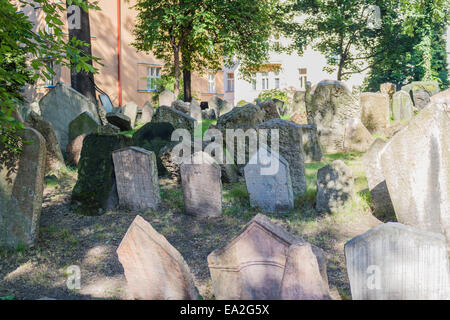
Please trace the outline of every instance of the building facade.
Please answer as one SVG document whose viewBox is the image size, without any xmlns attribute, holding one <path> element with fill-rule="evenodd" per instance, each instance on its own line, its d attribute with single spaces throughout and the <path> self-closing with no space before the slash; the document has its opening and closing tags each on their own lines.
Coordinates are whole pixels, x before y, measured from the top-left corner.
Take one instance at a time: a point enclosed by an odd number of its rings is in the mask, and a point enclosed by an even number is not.
<svg viewBox="0 0 450 320">
<path fill-rule="evenodd" d="M 101 90 L 108 94 L 114 106 L 122 106 L 129 102 L 133 101 L 141 107 L 146 101 L 150 101 L 155 90 L 155 79 L 161 78 L 164 62 L 149 54 L 137 51 L 131 44 L 134 40 L 133 31 L 137 13 L 132 7 L 136 1 L 132 0 L 99 0 L 98 5 L 102 10 L 89 10 L 92 55 L 101 58 L 102 66 L 94 62 L 94 66 L 100 71 L 94 75 L 95 83 Z M 223 71 L 218 72 L 205 70 L 202 74 L 192 73 L 192 95 L 201 101 L 207 101 L 213 96 L 224 97 Z M 48 62 L 56 73 L 52 80 L 40 80 L 35 86 L 26 86 L 24 94 L 29 102 L 35 101 L 41 98 L 59 82 L 63 82 L 70 85 L 70 71 L 67 67 L 55 66 L 50 59 Z M 33 7 L 29 5 L 17 9 L 28 16 L 35 26 L 35 30 L 46 30 L 44 13 L 39 6 Z M 62 17 L 65 24 L 64 28 L 68 34 L 66 15 Z"/>
</svg>

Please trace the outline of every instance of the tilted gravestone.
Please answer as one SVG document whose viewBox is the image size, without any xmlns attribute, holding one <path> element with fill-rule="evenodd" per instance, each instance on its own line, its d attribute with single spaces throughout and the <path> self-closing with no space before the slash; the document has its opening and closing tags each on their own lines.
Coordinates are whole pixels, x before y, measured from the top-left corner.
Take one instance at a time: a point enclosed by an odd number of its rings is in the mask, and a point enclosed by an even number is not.
<svg viewBox="0 0 450 320">
<path fill-rule="evenodd" d="M 171 106 L 172 104 L 176 99 L 175 95 L 169 90 L 167 89 L 165 90 L 159 94 L 159 106 Z"/>
<path fill-rule="evenodd" d="M 321 213 L 324 212 L 336 212 L 345 208 L 350 204 L 353 197 L 354 181 L 352 172 L 350 168 L 346 166 L 342 160 L 335 160 L 330 164 L 318 170 L 317 177 L 317 184 L 316 207 L 317 212 Z"/>
<path fill-rule="evenodd" d="M 387 142 L 381 138 L 377 138 L 370 147 L 363 157 L 363 163 L 370 193 L 373 212 L 375 216 L 383 221 L 395 219 L 395 214 L 391 199 L 387 187 L 386 182 L 381 165 L 381 154 L 384 147 L 386 146 Z"/>
<path fill-rule="evenodd" d="M 312 95 L 307 87 L 306 102 L 307 115 L 309 124 L 316 124 L 319 135 L 320 143 L 323 148 L 325 153 L 334 153 L 343 151 L 343 145 L 345 130 L 345 126 L 348 119 L 360 117 L 360 106 L 344 83 L 337 81 L 324 80 L 318 83 Z"/>
<path fill-rule="evenodd" d="M 55 88 L 51 90 L 38 102 L 41 110 L 41 116 L 52 124 L 59 142 L 61 149 L 64 150 L 69 142 L 69 123 L 84 112 L 88 111 L 99 124 L 100 120 L 97 113 L 97 106 L 89 100 L 89 99 L 72 88 L 62 83 L 58 83 Z"/>
<path fill-rule="evenodd" d="M 374 140 L 371 134 L 358 118 L 348 119 L 345 130 L 344 143 L 344 149 L 346 152 L 350 151 L 365 152 L 370 146 Z"/>
<path fill-rule="evenodd" d="M 139 121 L 141 123 L 147 123 L 151 121 L 154 113 L 154 109 L 152 105 L 149 101 L 147 101 L 142 108 L 141 115 L 141 117 Z"/>
<path fill-rule="evenodd" d="M 221 169 L 215 160 L 206 153 L 202 152 L 197 152 L 190 158 L 191 164 L 182 163 L 180 166 L 180 172 L 183 192 L 185 209 L 187 214 L 197 217 L 219 217 L 222 213 L 222 194 Z"/>
<path fill-rule="evenodd" d="M 220 97 L 214 96 L 213 95 L 208 102 L 209 109 L 213 110 L 215 114 L 215 118 L 218 119 L 220 116 L 225 114 L 229 112 L 233 109 L 233 106 L 228 102 L 219 98 Z"/>
<path fill-rule="evenodd" d="M 312 264 L 308 261 L 295 261 L 291 260 L 297 255 L 295 248 L 289 249 L 293 246 L 305 244 L 304 240 L 288 233 L 281 227 L 273 223 L 265 216 L 259 214 L 252 219 L 243 230 L 226 245 L 212 252 L 207 258 L 216 299 L 221 300 L 273 300 L 282 298 L 297 299 L 312 297 L 327 296 L 327 291 L 320 295 L 315 288 L 320 287 L 327 289 L 328 283 L 326 272 L 326 262 L 321 249 L 311 246 L 314 255 L 302 256 L 308 259 L 315 259 L 317 269 L 311 270 L 316 276 L 318 272 L 322 277 L 314 277 L 320 284 L 314 284 L 308 283 L 313 277 L 309 277 L 308 282 L 304 282 L 304 277 L 293 276 L 293 274 L 299 274 L 305 270 L 305 264 Z"/>
<path fill-rule="evenodd" d="M 99 132 L 101 126 L 100 123 L 95 120 L 89 112 L 84 112 L 80 114 L 80 115 L 70 122 L 69 127 L 69 144 L 73 140 L 80 135 L 85 134 L 95 133 Z"/>
<path fill-rule="evenodd" d="M 108 135 L 90 134 L 84 140 L 78 167 L 78 180 L 72 192 L 72 202 L 75 212 L 86 215 L 94 216 L 103 214 L 108 210 L 115 209 L 118 204 L 118 200 L 117 189 L 112 156 L 113 151 L 127 147 L 131 145 L 131 139 L 123 135 Z"/>
<path fill-rule="evenodd" d="M 303 149 L 305 156 L 305 162 L 321 161 L 323 157 L 323 152 L 322 148 L 320 144 L 319 138 L 316 126 L 313 124 L 300 124 L 302 131 L 302 141 Z"/>
<path fill-rule="evenodd" d="M 135 127 L 138 109 L 138 108 L 137 104 L 133 102 L 129 102 L 123 107 L 123 111 L 122 113 L 129 118 L 130 118 L 131 123 L 131 127 L 133 128 Z"/>
<path fill-rule="evenodd" d="M 135 300 L 195 300 L 200 299 L 188 266 L 181 255 L 167 240 L 164 236 L 160 234 L 146 221 L 141 216 L 137 216 L 127 231 L 117 250 L 119 260 L 123 267 L 130 292 Z"/>
<path fill-rule="evenodd" d="M 267 130 L 268 142 L 268 146 L 273 149 L 271 145 L 272 136 L 271 133 L 271 129 L 278 130 L 279 140 L 279 154 L 289 163 L 289 167 L 294 195 L 296 197 L 305 193 L 306 191 L 305 168 L 304 169 L 305 155 L 302 146 L 302 127 L 298 124 L 280 119 L 273 119 L 256 126 L 255 127 L 259 133 L 263 130 Z"/>
<path fill-rule="evenodd" d="M 450 290 L 448 262 L 445 237 L 439 234 L 424 231 L 397 223 L 388 223 L 376 227 L 361 235 L 354 238 L 345 244 L 345 252 L 348 276 L 353 300 L 450 300 Z"/>
<path fill-rule="evenodd" d="M 155 153 L 138 147 L 128 147 L 123 149 L 117 150 L 112 153 L 114 165 L 115 175 L 120 206 L 136 210 L 158 209 L 161 201 L 156 160 Z"/>
<path fill-rule="evenodd" d="M 403 87 L 402 86 L 401 90 L 407 92 L 411 97 L 413 101 L 415 107 L 420 110 L 427 106 L 430 101 L 431 97 L 439 92 L 439 83 L 436 81 L 415 81 Z"/>
<path fill-rule="evenodd" d="M 197 126 L 197 120 L 186 114 L 173 108 L 165 106 L 159 106 L 156 110 L 151 123 L 157 123 L 166 122 L 171 124 L 176 129 L 183 129 L 188 130 L 193 137 L 195 127 Z"/>
<path fill-rule="evenodd" d="M 280 118 L 280 114 L 278 108 L 276 104 L 273 100 L 267 100 L 259 104 L 259 107 L 266 112 L 265 113 L 264 121 L 268 121 L 272 119 L 275 119 Z"/>
<path fill-rule="evenodd" d="M 67 145 L 66 152 L 66 157 L 67 163 L 74 166 L 78 166 L 79 161 L 81 156 L 81 153 L 85 137 L 87 136 L 86 134 L 82 134 L 75 138 L 72 142 Z"/>
<path fill-rule="evenodd" d="M 402 130 L 395 135 L 389 142 L 381 156 L 381 162 L 382 168 L 398 221 L 402 223 L 416 227 L 423 230 L 445 234 L 450 244 L 450 134 L 450 127 L 449 106 L 445 104 L 435 104 L 431 103 L 425 108 Z"/>
<path fill-rule="evenodd" d="M 64 160 L 58 140 L 52 124 L 44 119 L 39 115 L 33 111 L 31 111 L 28 116 L 26 121 L 26 125 L 38 131 L 44 138 L 46 142 L 46 168 L 47 172 L 52 171 L 57 171 L 65 167 Z"/>
<path fill-rule="evenodd" d="M 264 212 L 285 212 L 293 209 L 294 205 L 294 198 L 288 162 L 282 157 L 265 146 L 261 146 L 255 154 L 250 159 L 249 163 L 245 166 L 244 171 L 246 184 L 250 197 L 250 204 L 259 208 Z"/>
<path fill-rule="evenodd" d="M 42 207 L 44 184 L 46 151 L 45 140 L 43 136 L 37 131 L 31 128 L 24 128 L 21 134 L 24 141 L 29 141 L 22 148 L 22 152 L 19 158 L 17 172 L 12 181 L 8 181 L 0 176 L 0 247 L 4 247 L 10 249 L 18 249 L 20 246 L 27 247 L 33 246 L 37 240 L 39 235 L 39 224 Z"/>
<path fill-rule="evenodd" d="M 131 121 L 129 117 L 117 112 L 112 112 L 106 114 L 107 121 L 111 124 L 117 127 L 122 131 L 128 131 L 132 130 Z"/>
<path fill-rule="evenodd" d="M 379 93 L 364 92 L 360 95 L 361 115 L 361 120 L 364 125 L 372 134 L 377 133 L 381 133 L 384 129 L 388 127 L 390 123 L 390 103 L 389 96 L 385 94 Z"/>
<path fill-rule="evenodd" d="M 413 103 L 408 93 L 404 91 L 400 91 L 393 94 L 392 105 L 392 116 L 395 121 L 407 120 L 411 119 L 414 115 L 413 108 L 414 108 Z"/>
</svg>

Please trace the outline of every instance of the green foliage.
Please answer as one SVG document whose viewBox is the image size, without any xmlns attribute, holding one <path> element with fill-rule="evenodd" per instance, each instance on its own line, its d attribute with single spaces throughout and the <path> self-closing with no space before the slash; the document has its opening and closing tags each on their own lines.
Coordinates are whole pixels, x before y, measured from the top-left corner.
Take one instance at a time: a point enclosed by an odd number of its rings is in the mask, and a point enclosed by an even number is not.
<svg viewBox="0 0 450 320">
<path fill-rule="evenodd" d="M 237 104 L 237 107 L 242 107 L 250 103 L 248 103 L 248 102 L 244 100 L 240 100 Z"/>
<path fill-rule="evenodd" d="M 16 159 L 20 154 L 23 143 L 20 133 L 24 126 L 14 116 L 17 112 L 18 104 L 23 103 L 23 99 L 21 95 L 21 88 L 34 83 L 39 77 L 48 78 L 55 73 L 46 63 L 50 58 L 56 64 L 67 66 L 72 62 L 77 66 L 77 70 L 87 70 L 93 72 L 97 71 L 87 62 L 93 60 L 99 60 L 83 54 L 80 48 L 86 44 L 74 38 L 70 42 L 63 32 L 63 24 L 61 17 L 67 10 L 64 2 L 57 3 L 47 0 L 37 0 L 31 4 L 25 0 L 18 0 L 16 5 L 6 0 L 0 0 L 0 167 L 6 167 L 10 173 L 14 170 Z M 19 11 L 19 6 L 40 6 L 45 15 L 45 23 L 49 29 L 53 30 L 51 35 L 42 28 L 37 31 L 33 30 L 33 25 L 25 14 Z M 68 3 L 79 5 L 84 9 L 98 9 L 95 3 L 89 3 L 83 0 L 69 0 Z"/>
<path fill-rule="evenodd" d="M 278 89 L 273 89 L 271 90 L 267 90 L 263 91 L 258 95 L 257 99 L 258 99 L 263 102 L 267 100 L 272 100 L 277 99 L 283 101 L 285 106 L 289 105 L 289 99 L 286 92 L 282 91 Z"/>
</svg>

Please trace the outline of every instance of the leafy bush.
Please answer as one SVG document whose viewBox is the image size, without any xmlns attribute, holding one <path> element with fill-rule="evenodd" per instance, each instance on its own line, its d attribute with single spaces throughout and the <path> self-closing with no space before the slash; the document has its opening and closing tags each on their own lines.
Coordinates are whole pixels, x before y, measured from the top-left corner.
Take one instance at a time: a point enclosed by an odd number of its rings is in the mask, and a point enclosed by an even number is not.
<svg viewBox="0 0 450 320">
<path fill-rule="evenodd" d="M 290 102 L 286 92 L 282 91 L 278 89 L 273 89 L 271 90 L 267 90 L 260 93 L 257 98 L 258 99 L 263 102 L 267 100 L 271 100 L 276 99 L 283 101 L 285 105 L 286 106 L 290 104 Z"/>
</svg>

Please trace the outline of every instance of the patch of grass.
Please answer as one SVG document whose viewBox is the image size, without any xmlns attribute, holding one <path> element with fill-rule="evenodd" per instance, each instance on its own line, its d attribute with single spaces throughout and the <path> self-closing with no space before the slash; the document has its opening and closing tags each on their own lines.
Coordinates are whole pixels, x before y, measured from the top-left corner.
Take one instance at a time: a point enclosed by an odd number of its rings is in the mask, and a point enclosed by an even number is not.
<svg viewBox="0 0 450 320">
<path fill-rule="evenodd" d="M 280 117 L 282 120 L 290 121 L 290 116 L 288 115 L 284 115 Z"/>
<path fill-rule="evenodd" d="M 135 125 L 135 128 L 129 131 L 125 131 L 119 132 L 123 135 L 130 137 L 132 137 L 134 133 L 140 129 L 141 127 L 145 125 L 145 123 L 139 123 Z"/>
<path fill-rule="evenodd" d="M 246 187 L 244 183 L 238 183 L 240 184 L 235 184 L 231 189 L 227 190 L 225 190 L 224 195 L 224 200 L 228 201 L 229 202 L 237 202 L 241 204 L 249 204 L 250 199 L 249 194 Z"/>
<path fill-rule="evenodd" d="M 217 124 L 217 120 L 207 119 L 203 119 L 202 122 L 202 137 L 204 137 L 205 132 L 209 129 L 211 125 L 215 125 Z"/>
</svg>

